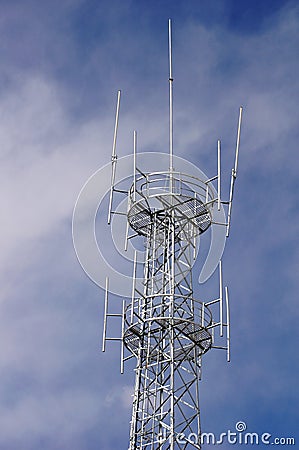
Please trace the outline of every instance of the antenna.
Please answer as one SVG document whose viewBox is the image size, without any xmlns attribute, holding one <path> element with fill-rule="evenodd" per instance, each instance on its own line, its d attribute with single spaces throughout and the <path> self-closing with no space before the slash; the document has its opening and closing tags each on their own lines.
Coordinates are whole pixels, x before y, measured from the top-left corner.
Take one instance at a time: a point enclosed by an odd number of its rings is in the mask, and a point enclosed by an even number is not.
<svg viewBox="0 0 299 450">
<path fill-rule="evenodd" d="M 242 115 L 243 109 L 241 106 L 239 109 L 239 119 L 238 123 L 237 140 L 236 144 L 235 163 L 234 167 L 235 175 L 236 176 L 237 176 L 238 162 L 239 153 L 240 139 L 241 129 Z"/>
<path fill-rule="evenodd" d="M 134 131 L 133 136 L 133 175 L 133 197 L 135 201 L 136 195 L 136 174 L 137 148 L 137 131 Z"/>
<path fill-rule="evenodd" d="M 226 305 L 227 323 L 226 322 L 227 328 L 227 361 L 230 362 L 230 317 L 229 298 L 229 293 L 228 288 L 229 287 L 225 286 L 225 291 Z"/>
<path fill-rule="evenodd" d="M 168 32 L 169 54 L 169 164 L 170 166 L 169 169 L 171 173 L 174 170 L 173 165 L 173 83 L 172 60 L 172 23 L 171 19 L 169 19 L 168 24 Z"/>
<path fill-rule="evenodd" d="M 243 109 L 241 106 L 239 109 L 239 118 L 238 123 L 237 138 L 236 142 L 235 161 L 234 166 L 232 170 L 231 176 L 230 191 L 229 197 L 228 212 L 228 217 L 227 226 L 226 237 L 229 237 L 231 218 L 232 204 L 234 191 L 234 187 L 235 181 L 237 177 L 238 162 L 239 154 L 240 139 L 241 131 L 242 115 Z"/>
<path fill-rule="evenodd" d="M 218 195 L 218 199 L 217 203 L 218 211 L 220 211 L 221 205 L 221 144 L 220 140 L 218 140 L 217 145 L 217 159 L 218 163 L 217 172 L 217 179 L 218 187 L 217 191 Z"/>
<path fill-rule="evenodd" d="M 110 196 L 109 200 L 108 217 L 108 223 L 109 225 L 111 221 L 111 217 L 112 205 L 114 188 L 116 171 L 116 165 L 117 161 L 116 148 L 117 133 L 118 129 L 119 113 L 120 105 L 121 91 L 119 90 L 117 94 L 117 103 L 115 119 L 115 123 L 113 139 L 112 151 L 111 164 L 112 169 L 111 176 L 111 181 Z"/>
</svg>

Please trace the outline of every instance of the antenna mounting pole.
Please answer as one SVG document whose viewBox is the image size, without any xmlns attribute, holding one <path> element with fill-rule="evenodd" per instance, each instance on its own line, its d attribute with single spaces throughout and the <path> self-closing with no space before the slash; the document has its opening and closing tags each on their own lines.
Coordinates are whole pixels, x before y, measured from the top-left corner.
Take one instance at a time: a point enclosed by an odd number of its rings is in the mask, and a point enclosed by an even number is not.
<svg viewBox="0 0 299 450">
<path fill-rule="evenodd" d="M 168 30 L 169 52 L 169 159 L 170 166 L 169 168 L 171 173 L 173 170 L 173 84 L 172 61 L 172 24 L 171 19 L 169 19 L 168 26 Z"/>
</svg>

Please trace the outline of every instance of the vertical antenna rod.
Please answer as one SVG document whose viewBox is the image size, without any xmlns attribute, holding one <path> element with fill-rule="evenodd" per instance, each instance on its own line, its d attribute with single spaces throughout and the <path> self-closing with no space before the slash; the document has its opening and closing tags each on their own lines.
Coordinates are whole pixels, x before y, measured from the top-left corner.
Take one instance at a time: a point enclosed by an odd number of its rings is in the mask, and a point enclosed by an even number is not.
<svg viewBox="0 0 299 450">
<path fill-rule="evenodd" d="M 225 286 L 225 293 L 226 303 L 226 307 L 227 321 L 226 319 L 227 327 L 227 361 L 230 362 L 230 318 L 229 299 L 229 293 L 228 288 L 229 287 Z"/>
<path fill-rule="evenodd" d="M 218 206 L 218 211 L 220 211 L 221 203 L 221 143 L 219 139 L 217 142 L 217 163 L 218 161 L 217 168 L 217 173 L 218 171 L 217 180 L 218 187 L 217 189 L 218 193 L 217 198 L 218 196 L 218 202 L 217 200 Z"/>
<path fill-rule="evenodd" d="M 133 136 L 133 162 L 134 166 L 133 171 L 133 199 L 135 202 L 136 196 L 136 162 L 137 144 L 137 131 L 134 131 Z"/>
<path fill-rule="evenodd" d="M 169 154 L 170 172 L 174 171 L 173 170 L 173 85 L 172 62 L 172 36 L 171 19 L 169 19 L 168 25 L 169 25 L 168 29 L 169 47 Z"/>
<path fill-rule="evenodd" d="M 113 193 L 115 180 L 116 170 L 116 163 L 117 159 L 116 150 L 116 145 L 118 126 L 119 115 L 120 101 L 121 92 L 122 91 L 118 90 L 117 99 L 117 103 L 115 121 L 114 134 L 113 138 L 112 153 L 111 163 L 112 163 L 111 183 L 110 194 L 109 202 L 108 217 L 108 224 L 110 224 L 111 218 L 112 203 L 113 197 Z"/>
<path fill-rule="evenodd" d="M 235 175 L 236 176 L 237 176 L 238 162 L 239 153 L 240 139 L 241 128 L 242 116 L 243 109 L 242 106 L 239 109 L 239 119 L 238 124 L 237 139 L 236 144 L 235 163 L 234 167 Z"/>
<path fill-rule="evenodd" d="M 242 117 L 243 108 L 241 107 L 240 106 L 239 113 L 238 127 L 237 136 L 236 146 L 235 157 L 235 163 L 233 169 L 232 168 L 231 179 L 230 189 L 229 200 L 228 212 L 227 221 L 227 226 L 226 237 L 230 236 L 229 235 L 231 218 L 232 205 L 234 189 L 234 186 L 237 175 L 238 163 L 239 152 L 240 140 L 241 129 Z"/>
</svg>

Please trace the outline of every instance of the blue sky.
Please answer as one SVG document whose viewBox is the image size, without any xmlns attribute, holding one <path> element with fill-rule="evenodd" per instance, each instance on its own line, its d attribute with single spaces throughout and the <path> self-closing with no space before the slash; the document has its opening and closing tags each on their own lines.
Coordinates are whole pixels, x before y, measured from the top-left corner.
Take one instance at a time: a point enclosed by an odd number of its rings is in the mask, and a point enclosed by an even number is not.
<svg viewBox="0 0 299 450">
<path fill-rule="evenodd" d="M 118 152 L 120 156 L 131 153 L 132 129 L 138 129 L 140 151 L 168 151 L 167 19 L 173 18 L 175 153 L 193 162 L 209 175 L 214 176 L 216 140 L 222 138 L 223 168 L 229 178 L 235 142 L 238 107 L 243 104 L 244 112 L 240 161 L 231 232 L 224 258 L 224 276 L 230 287 L 232 324 L 232 361 L 228 366 L 223 353 L 211 352 L 205 357 L 201 395 L 203 430 L 218 433 L 233 429 L 237 420 L 245 420 L 249 431 L 268 432 L 275 436 L 298 437 L 298 280 L 299 260 L 298 237 L 299 228 L 298 191 L 298 90 L 299 8 L 294 1 L 139 1 L 29 0 L 25 2 L 2 0 L 0 20 L 0 66 L 1 203 L 3 212 L 1 224 L 0 383 L 0 448 L 4 450 L 95 450 L 127 449 L 133 378 L 131 365 L 122 377 L 119 373 L 118 349 L 111 345 L 105 355 L 100 352 L 103 305 L 103 292 L 87 278 L 77 261 L 72 243 L 71 226 L 72 210 L 81 187 L 92 173 L 110 160 L 116 95 L 117 89 L 122 89 Z M 206 287 L 196 286 L 196 293 L 201 296 Z"/>
</svg>

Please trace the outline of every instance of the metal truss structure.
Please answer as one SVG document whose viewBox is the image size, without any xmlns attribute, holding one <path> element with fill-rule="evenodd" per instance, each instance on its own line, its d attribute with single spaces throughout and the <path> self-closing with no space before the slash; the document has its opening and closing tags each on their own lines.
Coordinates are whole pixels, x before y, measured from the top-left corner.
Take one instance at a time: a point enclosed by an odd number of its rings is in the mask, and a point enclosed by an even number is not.
<svg viewBox="0 0 299 450">
<path fill-rule="evenodd" d="M 134 172 L 132 185 L 124 191 L 114 184 L 117 159 L 115 152 L 120 100 L 120 91 L 118 95 L 112 157 L 112 172 L 108 220 L 109 224 L 113 213 L 113 196 L 115 192 L 123 192 L 128 196 L 126 242 L 133 236 L 142 237 L 145 251 L 142 288 L 136 284 L 136 250 L 133 270 L 131 299 L 124 303 L 121 314 L 109 314 L 108 307 L 109 279 L 106 284 L 104 329 L 103 334 L 103 352 L 107 340 L 121 340 L 121 369 L 123 373 L 124 361 L 132 357 L 136 357 L 135 381 L 129 450 L 165 450 L 201 448 L 200 441 L 201 428 L 200 423 L 199 385 L 201 375 L 202 355 L 212 348 L 226 349 L 228 362 L 230 358 L 230 328 L 228 287 L 223 288 L 221 260 L 219 264 L 219 297 L 203 303 L 195 298 L 192 279 L 192 267 L 197 257 L 199 236 L 207 231 L 215 221 L 215 214 L 223 205 L 227 208 L 226 219 L 221 225 L 229 232 L 234 186 L 237 173 L 242 111 L 240 107 L 238 127 L 235 164 L 232 170 L 229 200 L 224 202 L 221 198 L 220 141 L 218 141 L 218 174 L 211 179 L 203 180 L 173 169 L 172 126 L 172 97 L 171 26 L 169 21 L 169 52 L 170 132 L 169 171 L 145 173 L 138 168 L 136 149 L 136 133 L 134 133 Z M 107 337 L 107 318 L 113 316 L 120 317 L 122 322 L 122 334 L 120 338 Z M 225 345 L 218 345 L 218 338 L 225 339 Z M 199 436 L 197 442 L 187 436 Z"/>
</svg>

